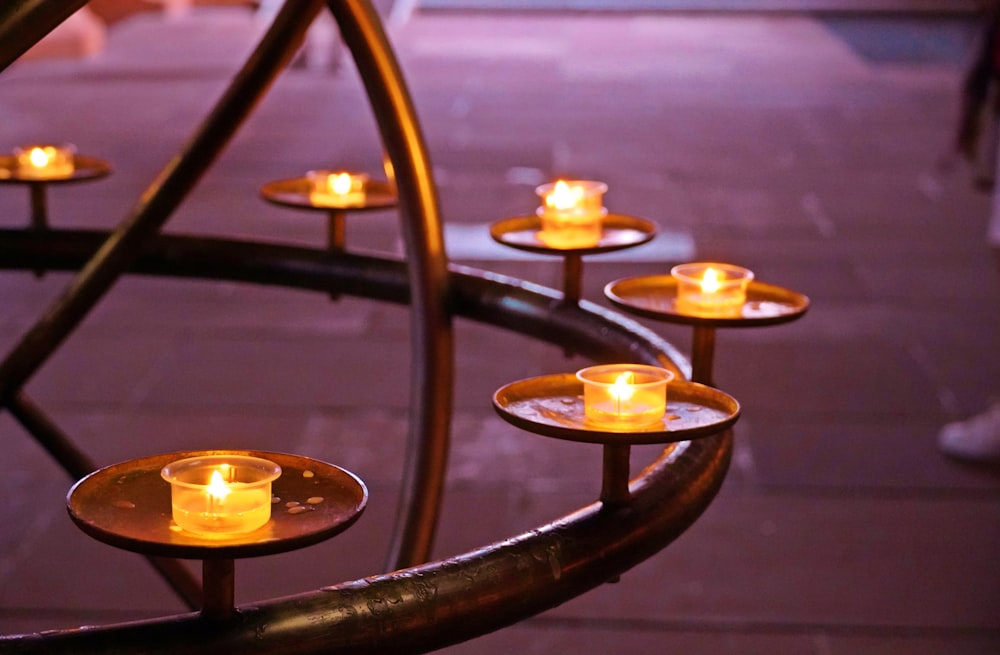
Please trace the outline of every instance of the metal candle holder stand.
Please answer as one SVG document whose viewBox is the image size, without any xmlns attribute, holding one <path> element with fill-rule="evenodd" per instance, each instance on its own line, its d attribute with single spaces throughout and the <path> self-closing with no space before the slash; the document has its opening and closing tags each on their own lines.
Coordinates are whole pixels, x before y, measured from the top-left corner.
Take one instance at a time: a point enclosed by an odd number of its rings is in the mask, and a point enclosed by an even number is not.
<svg viewBox="0 0 1000 655">
<path fill-rule="evenodd" d="M 799 319 L 809 308 L 809 298 L 788 289 L 754 280 L 749 283 L 745 301 L 739 311 L 730 316 L 702 316 L 681 310 L 677 305 L 677 280 L 670 274 L 624 278 L 605 285 L 605 296 L 614 304 L 635 315 L 666 322 L 691 325 L 693 329 L 691 362 L 693 381 L 712 386 L 716 328 L 736 328 L 759 327 L 786 323 Z"/>
<path fill-rule="evenodd" d="M 199 451 L 156 455 L 120 463 L 96 471 L 77 482 L 67 495 L 67 506 L 71 518 L 82 531 L 100 541 L 116 547 L 149 556 L 202 560 L 202 599 L 201 616 L 206 619 L 225 620 L 235 612 L 235 559 L 277 554 L 315 544 L 335 536 L 352 525 L 366 508 L 368 493 L 362 481 L 347 470 L 310 458 L 280 453 L 245 451 Z M 261 528 L 242 534 L 218 536 L 203 536 L 182 530 L 171 520 L 171 488 L 160 476 L 161 468 L 182 458 L 218 454 L 238 454 L 265 458 L 281 466 L 283 474 L 272 483 L 272 508 L 270 521 Z"/>
<path fill-rule="evenodd" d="M 525 379 L 503 386 L 493 395 L 493 407 L 502 418 L 513 425 L 540 435 L 576 442 L 602 444 L 604 448 L 602 489 L 600 499 L 606 507 L 627 504 L 629 500 L 629 458 L 631 445 L 675 443 L 716 434 L 731 427 L 739 417 L 740 407 L 735 399 L 721 391 L 698 383 L 674 381 L 668 384 L 666 413 L 662 419 L 649 425 L 618 430 L 594 424 L 586 419 L 583 398 L 583 385 L 574 374 L 566 373 Z"/>
<path fill-rule="evenodd" d="M 32 177 L 19 175 L 16 156 L 3 154 L 0 158 L 0 183 L 28 185 L 30 195 L 30 223 L 33 228 L 43 230 L 48 228 L 48 207 L 46 191 L 49 184 L 59 184 L 77 183 L 99 179 L 111 174 L 111 167 L 106 161 L 97 158 L 78 155 L 74 156 L 74 168 L 72 174 L 46 177 Z"/>
<path fill-rule="evenodd" d="M 641 218 L 626 215 L 609 213 L 603 218 L 600 242 L 594 246 L 575 248 L 558 248 L 547 245 L 539 239 L 538 234 L 542 227 L 541 219 L 536 216 L 522 216 L 503 219 L 491 224 L 490 235 L 496 242 L 509 247 L 538 254 L 561 256 L 563 260 L 563 283 L 564 299 L 566 303 L 576 304 L 581 299 L 582 277 L 582 257 L 586 255 L 596 255 L 639 246 L 653 239 L 657 231 L 656 224 Z"/>
<path fill-rule="evenodd" d="M 274 181 L 266 184 L 260 190 L 261 196 L 267 201 L 276 205 L 305 210 L 322 211 L 327 214 L 327 250 L 333 253 L 343 253 L 346 248 L 346 216 L 348 212 L 367 212 L 394 208 L 397 204 L 396 186 L 391 182 L 367 180 L 365 184 L 363 202 L 358 203 L 338 202 L 332 196 L 328 202 L 319 203 L 312 199 L 310 192 L 313 181 L 305 176 Z M 329 298 L 336 300 L 340 295 L 332 291 Z"/>
<path fill-rule="evenodd" d="M 396 186 L 390 182 L 369 180 L 365 183 L 364 194 L 364 201 L 360 203 L 341 203 L 331 196 L 330 202 L 318 203 L 310 197 L 311 179 L 304 177 L 299 177 L 274 181 L 266 184 L 260 190 L 261 196 L 272 204 L 299 209 L 327 212 L 328 221 L 328 235 L 327 248 L 333 252 L 343 252 L 346 246 L 346 216 L 348 212 L 367 212 L 394 208 L 397 204 Z"/>
</svg>

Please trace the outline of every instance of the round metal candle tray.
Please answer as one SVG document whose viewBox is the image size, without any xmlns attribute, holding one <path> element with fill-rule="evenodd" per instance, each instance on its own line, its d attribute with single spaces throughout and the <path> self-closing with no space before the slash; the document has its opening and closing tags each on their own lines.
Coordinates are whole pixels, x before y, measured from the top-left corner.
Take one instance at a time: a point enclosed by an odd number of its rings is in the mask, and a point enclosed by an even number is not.
<svg viewBox="0 0 1000 655">
<path fill-rule="evenodd" d="M 109 175 L 112 169 L 109 163 L 101 159 L 78 155 L 74 156 L 74 168 L 72 173 L 64 176 L 42 177 L 24 177 L 20 175 L 16 158 L 12 155 L 0 155 L 0 183 L 37 184 L 54 184 L 78 182 L 100 178 Z"/>
<path fill-rule="evenodd" d="M 731 316 L 700 316 L 682 311 L 677 308 L 677 281 L 671 274 L 625 278 L 608 283 L 605 287 L 605 295 L 611 302 L 635 315 L 676 323 L 696 325 L 733 327 L 747 327 L 771 325 L 789 322 L 801 317 L 809 308 L 809 299 L 803 295 L 784 288 L 752 280 L 747 289 L 747 296 L 742 308 Z"/>
<path fill-rule="evenodd" d="M 365 199 L 363 203 L 338 203 L 331 197 L 329 201 L 317 202 L 310 195 L 311 180 L 305 177 L 300 177 L 269 182 L 261 187 L 260 194 L 266 200 L 277 205 L 302 209 L 354 211 L 369 211 L 393 208 L 397 203 L 397 195 L 393 184 L 383 181 L 367 181 L 365 185 Z"/>
<path fill-rule="evenodd" d="M 73 521 L 87 534 L 110 545 L 142 554 L 188 559 L 239 558 L 267 555 L 293 550 L 320 542 L 342 532 L 356 521 L 366 506 L 368 493 L 364 484 L 353 474 L 339 467 L 307 457 L 269 452 L 245 451 L 198 451 L 156 455 L 109 466 L 84 477 L 71 488 L 67 499 L 68 511 Z M 160 470 L 167 464 L 183 458 L 213 454 L 239 454 L 265 458 L 279 464 L 283 474 L 272 483 L 272 495 L 278 499 L 272 506 L 271 519 L 266 525 L 251 532 L 226 537 L 204 537 L 178 529 L 171 517 L 171 486 L 160 477 Z"/>
<path fill-rule="evenodd" d="M 542 254 L 596 254 L 629 248 L 648 242 L 656 236 L 657 228 L 655 224 L 645 219 L 625 215 L 608 213 L 602 221 L 602 236 L 597 245 L 580 248 L 558 248 L 547 245 L 539 239 L 538 234 L 542 227 L 540 218 L 536 216 L 525 216 L 503 219 L 492 224 L 490 228 L 490 235 L 498 243 L 522 250 Z"/>
<path fill-rule="evenodd" d="M 645 426 L 631 427 L 625 432 L 594 424 L 586 419 L 583 398 L 583 386 L 573 373 L 566 373 L 529 378 L 506 385 L 495 392 L 493 399 L 494 408 L 501 417 L 517 427 L 542 435 L 572 441 L 606 444 L 652 444 L 685 441 L 715 434 L 733 425 L 739 417 L 740 407 L 737 401 L 723 392 L 705 385 L 684 381 L 674 381 L 668 384 L 666 414 L 660 421 Z"/>
</svg>

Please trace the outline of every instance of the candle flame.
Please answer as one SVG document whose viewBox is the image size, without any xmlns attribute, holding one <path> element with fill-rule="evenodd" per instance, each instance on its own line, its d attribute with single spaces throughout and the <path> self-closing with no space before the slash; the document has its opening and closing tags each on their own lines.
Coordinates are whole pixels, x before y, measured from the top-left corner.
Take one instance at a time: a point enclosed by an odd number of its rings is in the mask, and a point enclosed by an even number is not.
<svg viewBox="0 0 1000 655">
<path fill-rule="evenodd" d="M 706 293 L 714 293 L 719 291 L 722 286 L 721 274 L 713 268 L 710 267 L 706 269 L 701 282 L 701 290 Z"/>
<path fill-rule="evenodd" d="M 545 199 L 545 203 L 548 207 L 560 210 L 565 210 L 572 209 L 580 204 L 584 194 L 584 190 L 580 187 L 570 187 L 564 180 L 558 180 L 555 184 L 552 192 L 546 195 Z"/>
<path fill-rule="evenodd" d="M 351 191 L 353 184 L 350 174 L 345 172 L 336 175 L 331 174 L 328 179 L 328 187 L 334 194 L 341 195 L 346 195 Z"/>
<path fill-rule="evenodd" d="M 224 479 L 220 470 L 214 470 L 211 476 L 207 491 L 212 500 L 222 503 L 227 496 L 231 493 L 231 489 Z"/>
<path fill-rule="evenodd" d="M 48 165 L 52 157 L 52 153 L 50 153 L 48 149 L 42 147 L 36 146 L 29 151 L 29 159 L 32 165 L 38 168 L 42 168 Z"/>
<path fill-rule="evenodd" d="M 626 371 L 618 376 L 609 391 L 612 396 L 618 403 L 629 400 L 634 393 L 634 388 L 631 386 L 634 382 L 635 378 L 634 373 L 630 371 Z"/>
</svg>

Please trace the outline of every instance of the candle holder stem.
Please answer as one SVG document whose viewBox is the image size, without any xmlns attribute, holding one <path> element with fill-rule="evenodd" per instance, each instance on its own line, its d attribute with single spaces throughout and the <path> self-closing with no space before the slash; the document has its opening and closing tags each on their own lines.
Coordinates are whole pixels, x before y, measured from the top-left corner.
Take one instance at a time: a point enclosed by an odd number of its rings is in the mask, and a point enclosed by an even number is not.
<svg viewBox="0 0 1000 655">
<path fill-rule="evenodd" d="M 610 508 L 623 506 L 628 504 L 630 500 L 629 484 L 630 466 L 630 444 L 605 444 L 603 452 L 603 468 L 602 487 L 600 499 L 604 506 Z"/>
<path fill-rule="evenodd" d="M 693 329 L 692 352 L 692 381 L 714 387 L 712 380 L 712 375 L 715 346 L 716 327 L 710 326 L 696 325 Z"/>
<path fill-rule="evenodd" d="M 328 249 L 333 252 L 342 252 L 346 246 L 346 214 L 343 210 L 337 209 L 333 209 L 328 212 Z"/>
<path fill-rule="evenodd" d="M 46 185 L 44 183 L 34 182 L 29 184 L 31 213 L 30 218 L 31 224 L 31 228 L 38 231 L 44 231 L 48 229 Z M 39 278 L 43 277 L 45 271 L 37 267 L 34 271 L 35 276 Z"/>
<path fill-rule="evenodd" d="M 233 559 L 219 558 L 203 559 L 203 596 L 201 614 L 203 618 L 216 621 L 228 619 L 235 613 L 235 564 Z"/>
<path fill-rule="evenodd" d="M 563 303 L 575 305 L 578 304 L 581 297 L 582 277 L 582 255 L 575 253 L 566 253 L 563 259 L 563 288 L 564 294 Z M 573 348 L 563 348 L 564 355 L 567 359 L 575 356 L 576 352 Z"/>
<path fill-rule="evenodd" d="M 564 302 L 576 304 L 581 299 L 582 277 L 582 255 L 575 253 L 567 253 L 564 257 L 563 270 Z"/>
<path fill-rule="evenodd" d="M 339 209 L 332 209 L 328 212 L 327 221 L 328 228 L 327 239 L 327 246 L 329 251 L 333 253 L 342 253 L 346 247 L 346 212 Z M 328 296 L 333 300 L 339 300 L 340 294 L 332 291 Z"/>
<path fill-rule="evenodd" d="M 46 185 L 43 183 L 29 183 L 31 210 L 31 226 L 35 229 L 40 230 L 44 230 L 48 228 L 47 213 L 47 206 Z"/>
</svg>

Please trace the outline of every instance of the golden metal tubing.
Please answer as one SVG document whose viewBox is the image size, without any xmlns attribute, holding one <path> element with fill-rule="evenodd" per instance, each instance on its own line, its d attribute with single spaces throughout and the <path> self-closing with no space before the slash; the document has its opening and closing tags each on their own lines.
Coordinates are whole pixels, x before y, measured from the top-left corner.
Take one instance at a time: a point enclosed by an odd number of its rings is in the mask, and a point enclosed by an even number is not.
<svg viewBox="0 0 1000 655">
<path fill-rule="evenodd" d="M 31 211 L 31 226 L 36 229 L 43 230 L 48 227 L 47 191 L 46 184 L 37 182 L 29 183 Z"/>
<path fill-rule="evenodd" d="M 627 444 L 604 444 L 603 452 L 602 487 L 600 499 L 605 508 L 611 509 L 628 504 L 630 499 L 629 488 L 629 471 L 631 447 Z"/>
<path fill-rule="evenodd" d="M 235 613 L 235 563 L 233 559 L 204 559 L 202 569 L 203 573 L 202 582 L 203 595 L 201 613 L 202 618 L 213 621 L 221 621 L 231 618 Z"/>
<path fill-rule="evenodd" d="M 357 66 L 368 95 L 397 186 L 402 231 L 407 251 L 411 299 L 411 345 L 412 353 L 410 419 L 408 451 L 395 528 L 386 567 L 389 571 L 429 560 L 443 493 L 448 455 L 452 406 L 454 339 L 448 307 L 448 265 L 444 244 L 443 229 L 429 157 L 410 95 L 377 13 L 368 0 L 332 0 L 328 3 Z"/>
<path fill-rule="evenodd" d="M 582 284 L 583 264 L 581 254 L 571 253 L 564 256 L 563 269 L 564 301 L 568 303 L 578 303 L 582 295 Z"/>
<path fill-rule="evenodd" d="M 572 306 L 560 302 L 562 292 L 535 283 L 458 264 L 449 265 L 449 306 L 453 315 L 493 325 L 559 346 L 569 345 L 581 355 L 597 361 L 631 361 L 664 367 L 688 379 L 692 369 L 681 351 L 653 330 L 639 324 L 636 320 L 586 300 Z M 411 300 L 406 262 L 393 258 L 344 252 L 333 256 L 325 249 L 196 236 L 160 234 L 147 246 L 129 272 L 189 278 L 225 280 L 343 294 L 403 304 Z M 30 270 L 39 264 L 50 270 L 74 270 L 84 265 L 106 239 L 105 231 L 54 228 L 40 234 L 32 230 L 0 228 L 0 269 Z"/>
<path fill-rule="evenodd" d="M 712 326 L 696 325 L 693 329 L 691 363 L 692 361 L 692 381 L 713 386 L 713 369 L 716 335 L 716 328 Z"/>
<path fill-rule="evenodd" d="M 332 252 L 340 252 L 344 250 L 346 246 L 346 214 L 343 210 L 335 209 L 329 211 L 327 217 L 327 247 Z"/>
<path fill-rule="evenodd" d="M 332 209 L 327 214 L 327 248 L 332 253 L 340 253 L 344 251 L 346 247 L 346 212 L 338 209 Z M 339 300 L 340 294 L 332 291 L 329 295 L 332 300 Z"/>
</svg>

